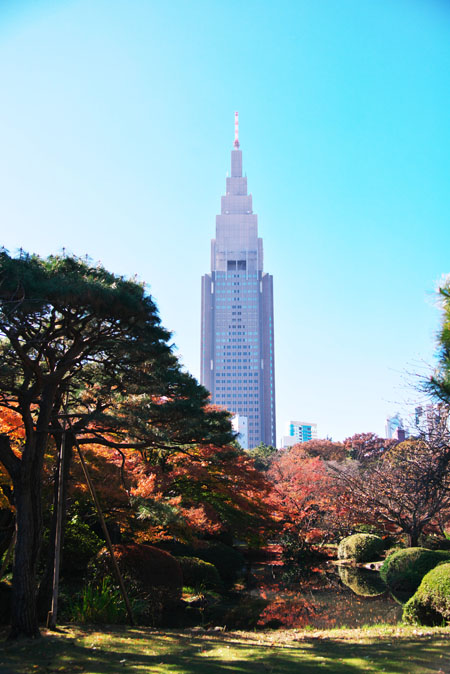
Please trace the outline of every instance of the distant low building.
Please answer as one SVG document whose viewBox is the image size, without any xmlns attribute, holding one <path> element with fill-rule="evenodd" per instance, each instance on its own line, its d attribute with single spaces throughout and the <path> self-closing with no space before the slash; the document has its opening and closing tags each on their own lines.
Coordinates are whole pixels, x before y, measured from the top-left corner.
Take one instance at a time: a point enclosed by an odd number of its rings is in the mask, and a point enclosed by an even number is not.
<svg viewBox="0 0 450 674">
<path fill-rule="evenodd" d="M 389 439 L 405 439 L 405 432 L 404 428 L 403 421 L 398 413 L 386 419 L 385 430 L 385 437 Z M 399 437 L 399 435 L 403 435 L 403 438 Z"/>
<path fill-rule="evenodd" d="M 235 415 L 232 419 L 232 427 L 235 432 L 238 433 L 237 440 L 242 448 L 242 449 L 247 450 L 249 449 L 248 442 L 248 417 L 240 415 Z"/>
<path fill-rule="evenodd" d="M 281 448 L 290 447 L 299 443 L 308 441 L 317 438 L 317 424 L 309 422 L 293 421 L 289 421 L 286 425 L 286 434 L 282 437 Z"/>
</svg>

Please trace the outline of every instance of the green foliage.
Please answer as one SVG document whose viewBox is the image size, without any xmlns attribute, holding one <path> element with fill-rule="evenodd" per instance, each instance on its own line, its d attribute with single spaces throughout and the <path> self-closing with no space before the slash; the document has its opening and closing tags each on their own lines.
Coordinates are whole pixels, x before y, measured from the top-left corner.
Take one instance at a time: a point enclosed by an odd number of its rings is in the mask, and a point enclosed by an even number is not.
<svg viewBox="0 0 450 674">
<path fill-rule="evenodd" d="M 450 550 L 450 540 L 445 536 L 429 535 L 424 537 L 421 541 L 421 547 L 433 550 Z"/>
<path fill-rule="evenodd" d="M 105 576 L 99 584 L 93 583 L 86 585 L 83 589 L 79 597 L 70 603 L 68 611 L 72 621 L 81 623 L 106 624 L 116 624 L 126 622 L 126 612 L 123 600 L 120 591 L 114 584 L 110 576 Z"/>
<path fill-rule="evenodd" d="M 417 547 L 418 548 L 408 548 L 394 552 L 384 562 L 380 569 L 380 575 L 389 588 L 399 597 L 409 598 L 416 591 L 424 576 L 439 563 L 450 559 L 450 551 L 429 550 Z"/>
<path fill-rule="evenodd" d="M 113 546 L 116 559 L 131 599 L 135 602 L 139 602 L 140 623 L 153 625 L 161 624 L 166 613 L 176 607 L 181 597 L 183 577 L 180 565 L 176 559 L 168 553 L 152 546 L 146 545 L 129 544 Z M 102 548 L 89 566 L 90 575 L 93 584 L 99 586 L 105 578 L 110 576 L 111 570 L 110 554 L 106 548 Z"/>
<path fill-rule="evenodd" d="M 0 254 L 0 406 L 18 412 L 22 419 L 26 437 L 15 452 L 7 435 L 0 435 L 0 461 L 14 484 L 15 507 L 17 512 L 17 540 L 15 560 L 14 587 L 14 596 L 19 607 L 13 613 L 12 633 L 36 636 L 38 632 L 36 613 L 36 562 L 41 546 L 41 505 L 42 469 L 52 434 L 58 439 L 60 414 L 73 414 L 70 436 L 76 435 L 80 443 L 147 450 L 149 459 L 154 451 L 167 455 L 174 447 L 194 446 L 200 443 L 225 444 L 234 438 L 228 413 L 209 408 L 209 392 L 181 367 L 170 344 L 170 333 L 161 326 L 155 303 L 143 286 L 74 257 L 51 257 L 44 259 L 24 254 L 15 260 L 4 249 Z"/>
<path fill-rule="evenodd" d="M 338 559 L 342 560 L 346 560 L 350 559 L 361 563 L 373 561 L 379 557 L 384 548 L 384 542 L 380 537 L 372 534 L 358 533 L 360 534 L 354 534 L 345 538 L 339 543 L 338 550 Z"/>
<path fill-rule="evenodd" d="M 275 447 L 261 443 L 253 449 L 245 451 L 254 461 L 255 468 L 260 471 L 267 472 L 269 469 L 273 459 L 276 454 L 277 450 Z"/>
<path fill-rule="evenodd" d="M 177 558 L 182 570 L 183 576 L 183 584 L 193 588 L 197 591 L 211 590 L 220 591 L 223 587 L 222 581 L 216 567 L 212 564 L 196 557 L 181 556 Z"/>
<path fill-rule="evenodd" d="M 245 565 L 245 561 L 243 555 L 233 548 L 220 542 L 212 542 L 205 545 L 202 545 L 195 549 L 195 555 L 201 559 L 214 565 L 223 581 L 227 584 L 233 583 L 238 578 L 239 574 Z"/>
<path fill-rule="evenodd" d="M 230 546 L 218 541 L 202 541 L 195 545 L 187 545 L 175 542 L 167 542 L 159 546 L 169 551 L 176 556 L 191 556 L 199 558 L 214 565 L 225 584 L 231 584 L 238 578 L 241 571 L 245 565 L 245 560 L 242 554 Z"/>
<path fill-rule="evenodd" d="M 450 563 L 441 563 L 424 576 L 420 585 L 416 592 L 404 606 L 403 615 L 403 621 L 409 623 L 427 625 L 439 625 L 450 622 Z"/>
<path fill-rule="evenodd" d="M 92 530 L 87 524 L 81 521 L 79 517 L 75 515 L 66 525 L 64 539 L 64 545 L 62 563 L 62 571 L 65 576 L 82 575 L 86 572 L 89 561 L 93 558 L 104 544 L 104 543 Z"/>
<path fill-rule="evenodd" d="M 382 594 L 386 591 L 386 587 L 377 572 L 362 570 L 358 568 L 345 566 L 340 566 L 338 569 L 340 578 L 343 584 L 347 586 L 356 594 L 360 596 L 377 596 Z"/>
</svg>

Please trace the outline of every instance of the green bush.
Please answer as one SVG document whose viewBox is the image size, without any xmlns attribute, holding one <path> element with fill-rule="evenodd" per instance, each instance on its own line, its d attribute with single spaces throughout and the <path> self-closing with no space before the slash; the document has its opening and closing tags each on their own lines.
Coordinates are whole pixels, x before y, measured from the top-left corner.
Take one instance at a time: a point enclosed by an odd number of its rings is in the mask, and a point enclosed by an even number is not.
<svg viewBox="0 0 450 674">
<path fill-rule="evenodd" d="M 434 551 L 418 547 L 412 548 L 400 549 L 389 556 L 383 563 L 380 569 L 380 574 L 383 580 L 396 595 L 407 599 L 416 591 L 424 576 L 439 563 L 450 559 L 450 552 L 437 550 Z"/>
<path fill-rule="evenodd" d="M 214 565 L 223 581 L 227 584 L 233 583 L 239 576 L 239 574 L 245 565 L 245 560 L 242 554 L 233 548 L 220 542 L 211 542 L 195 548 L 195 555 L 201 559 Z"/>
<path fill-rule="evenodd" d="M 230 546 L 218 541 L 201 541 L 195 545 L 189 545 L 176 542 L 164 542 L 160 547 L 176 556 L 191 556 L 199 558 L 214 565 L 218 571 L 221 578 L 225 584 L 232 584 L 239 576 L 239 574 L 245 565 L 245 560 L 242 554 Z"/>
<path fill-rule="evenodd" d="M 403 620 L 408 623 L 427 625 L 440 625 L 450 622 L 450 563 L 441 563 L 430 571 L 424 576 L 418 589 L 405 605 L 403 612 Z"/>
<path fill-rule="evenodd" d="M 358 533 L 360 534 L 354 534 L 345 538 L 339 543 L 338 550 L 338 559 L 343 560 L 353 560 L 362 563 L 373 561 L 374 559 L 379 558 L 384 548 L 384 542 L 380 537 L 372 534 Z"/>
<path fill-rule="evenodd" d="M 113 581 L 109 576 L 105 576 L 102 580 L 100 584 L 91 583 L 85 586 L 79 596 L 69 604 L 68 611 L 71 620 L 78 623 L 103 624 L 114 624 L 126 622 L 127 616 L 123 599 L 119 589 L 115 585 Z"/>
<path fill-rule="evenodd" d="M 386 559 L 398 551 L 406 549 L 405 547 L 400 545 L 396 545 L 396 546 L 390 548 L 385 551 L 385 559 Z"/>
<path fill-rule="evenodd" d="M 75 516 L 67 522 L 65 529 L 61 571 L 64 576 L 79 576 L 85 574 L 89 562 L 105 544 L 92 530 L 87 524 L 80 520 L 79 516 Z"/>
<path fill-rule="evenodd" d="M 220 591 L 223 587 L 222 581 L 216 567 L 212 564 L 196 557 L 176 557 L 180 564 L 182 571 L 184 585 L 194 588 L 196 590 L 211 590 Z"/>
<path fill-rule="evenodd" d="M 114 545 L 113 548 L 119 568 L 124 578 L 125 584 L 131 600 L 139 603 L 139 618 L 140 622 L 154 625 L 162 623 L 167 615 L 177 607 L 181 598 L 183 577 L 180 564 L 173 556 L 164 551 L 149 545 L 127 544 L 129 545 Z M 108 549 L 103 547 L 89 565 L 91 584 L 100 586 L 104 578 L 111 576 L 111 564 Z"/>
<path fill-rule="evenodd" d="M 430 535 L 422 538 L 424 539 L 420 541 L 422 547 L 433 550 L 443 550 L 450 551 L 450 540 L 445 537 L 433 535 Z"/>
<path fill-rule="evenodd" d="M 350 588 L 354 593 L 360 596 L 377 596 L 383 594 L 387 588 L 377 572 L 362 570 L 358 568 L 345 566 L 340 566 L 338 569 L 340 578 L 343 584 Z"/>
</svg>

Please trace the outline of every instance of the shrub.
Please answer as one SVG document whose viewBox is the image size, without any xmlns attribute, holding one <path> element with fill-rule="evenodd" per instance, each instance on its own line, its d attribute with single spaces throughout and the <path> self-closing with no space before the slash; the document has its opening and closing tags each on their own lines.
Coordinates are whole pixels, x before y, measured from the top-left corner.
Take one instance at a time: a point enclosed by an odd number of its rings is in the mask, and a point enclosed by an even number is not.
<svg viewBox="0 0 450 674">
<path fill-rule="evenodd" d="M 232 583 L 239 577 L 239 574 L 245 565 L 245 561 L 243 555 L 233 548 L 220 542 L 213 542 L 201 545 L 195 549 L 195 555 L 201 559 L 214 565 L 223 581 L 227 584 Z"/>
<path fill-rule="evenodd" d="M 198 590 L 211 590 L 220 591 L 223 586 L 219 573 L 214 565 L 196 557 L 188 557 L 186 556 L 177 558 L 182 570 L 184 584 Z"/>
<path fill-rule="evenodd" d="M 182 590 L 182 574 L 181 567 L 177 560 L 170 554 L 153 546 L 145 545 L 131 544 L 127 545 L 114 545 L 113 547 L 119 568 L 124 578 L 131 600 L 141 600 L 141 607 L 140 620 L 145 623 L 154 624 L 162 622 L 165 612 L 172 610 L 180 602 Z M 104 548 L 99 551 L 96 558 L 90 564 L 91 581 L 99 586 L 104 578 L 111 575 L 111 563 L 108 548 Z"/>
<path fill-rule="evenodd" d="M 345 538 L 339 543 L 338 550 L 338 559 L 343 560 L 350 559 L 356 562 L 369 562 L 379 557 L 384 548 L 383 540 L 378 536 L 371 534 L 359 533 L 361 534 L 354 534 Z"/>
<path fill-rule="evenodd" d="M 392 591 L 397 595 L 403 596 L 404 599 L 408 598 L 416 591 L 424 576 L 439 563 L 450 559 L 450 552 L 438 550 L 434 551 L 418 547 L 412 548 L 400 549 L 389 556 L 383 563 L 380 569 L 380 574 L 382 578 Z"/>
<path fill-rule="evenodd" d="M 127 615 L 123 599 L 120 591 L 109 576 L 105 576 L 102 580 L 100 584 L 91 583 L 85 586 L 78 598 L 71 602 L 68 609 L 71 620 L 79 623 L 108 624 L 122 623 L 126 621 Z"/>
<path fill-rule="evenodd" d="M 440 625 L 444 622 L 450 622 L 450 563 L 441 563 L 425 575 L 417 591 L 404 606 L 403 615 L 404 622 L 426 625 Z"/>
<path fill-rule="evenodd" d="M 445 537 L 438 536 L 434 535 L 430 535 L 422 538 L 424 539 L 421 542 L 421 547 L 433 550 L 443 550 L 450 551 L 450 541 Z"/>
<path fill-rule="evenodd" d="M 340 578 L 343 584 L 350 588 L 354 593 L 360 596 L 377 596 L 382 594 L 387 590 L 386 586 L 381 579 L 378 573 L 359 569 L 354 567 L 340 566 L 338 570 Z"/>
<path fill-rule="evenodd" d="M 93 530 L 76 516 L 67 522 L 64 535 L 64 546 L 62 560 L 62 573 L 66 576 L 79 576 L 85 574 L 89 562 L 97 553 L 105 543 L 92 531 Z"/>
<path fill-rule="evenodd" d="M 233 583 L 239 576 L 239 574 L 245 565 L 245 560 L 242 554 L 230 546 L 218 541 L 211 542 L 207 541 L 202 541 L 194 545 L 188 545 L 176 542 L 164 542 L 161 547 L 176 556 L 191 556 L 199 558 L 214 565 L 218 571 L 221 578 L 226 584 Z"/>
</svg>

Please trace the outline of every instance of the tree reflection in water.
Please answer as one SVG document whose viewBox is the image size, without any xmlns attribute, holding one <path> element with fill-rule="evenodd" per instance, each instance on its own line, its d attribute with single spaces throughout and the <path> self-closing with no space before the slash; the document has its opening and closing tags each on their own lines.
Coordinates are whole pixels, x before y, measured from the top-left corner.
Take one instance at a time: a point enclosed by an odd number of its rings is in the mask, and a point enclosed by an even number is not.
<svg viewBox="0 0 450 674">
<path fill-rule="evenodd" d="M 247 598 L 239 604 L 241 609 L 247 606 L 249 611 L 253 601 L 252 613 L 255 617 L 255 607 L 259 605 L 255 628 L 304 628 L 309 626 L 316 629 L 345 626 L 350 628 L 379 623 L 396 624 L 401 618 L 402 609 L 387 593 L 377 573 L 347 567 L 343 570 L 328 563 L 306 569 L 260 564 L 252 569 L 251 590 L 243 591 Z M 262 600 L 266 602 L 264 607 Z"/>
</svg>

